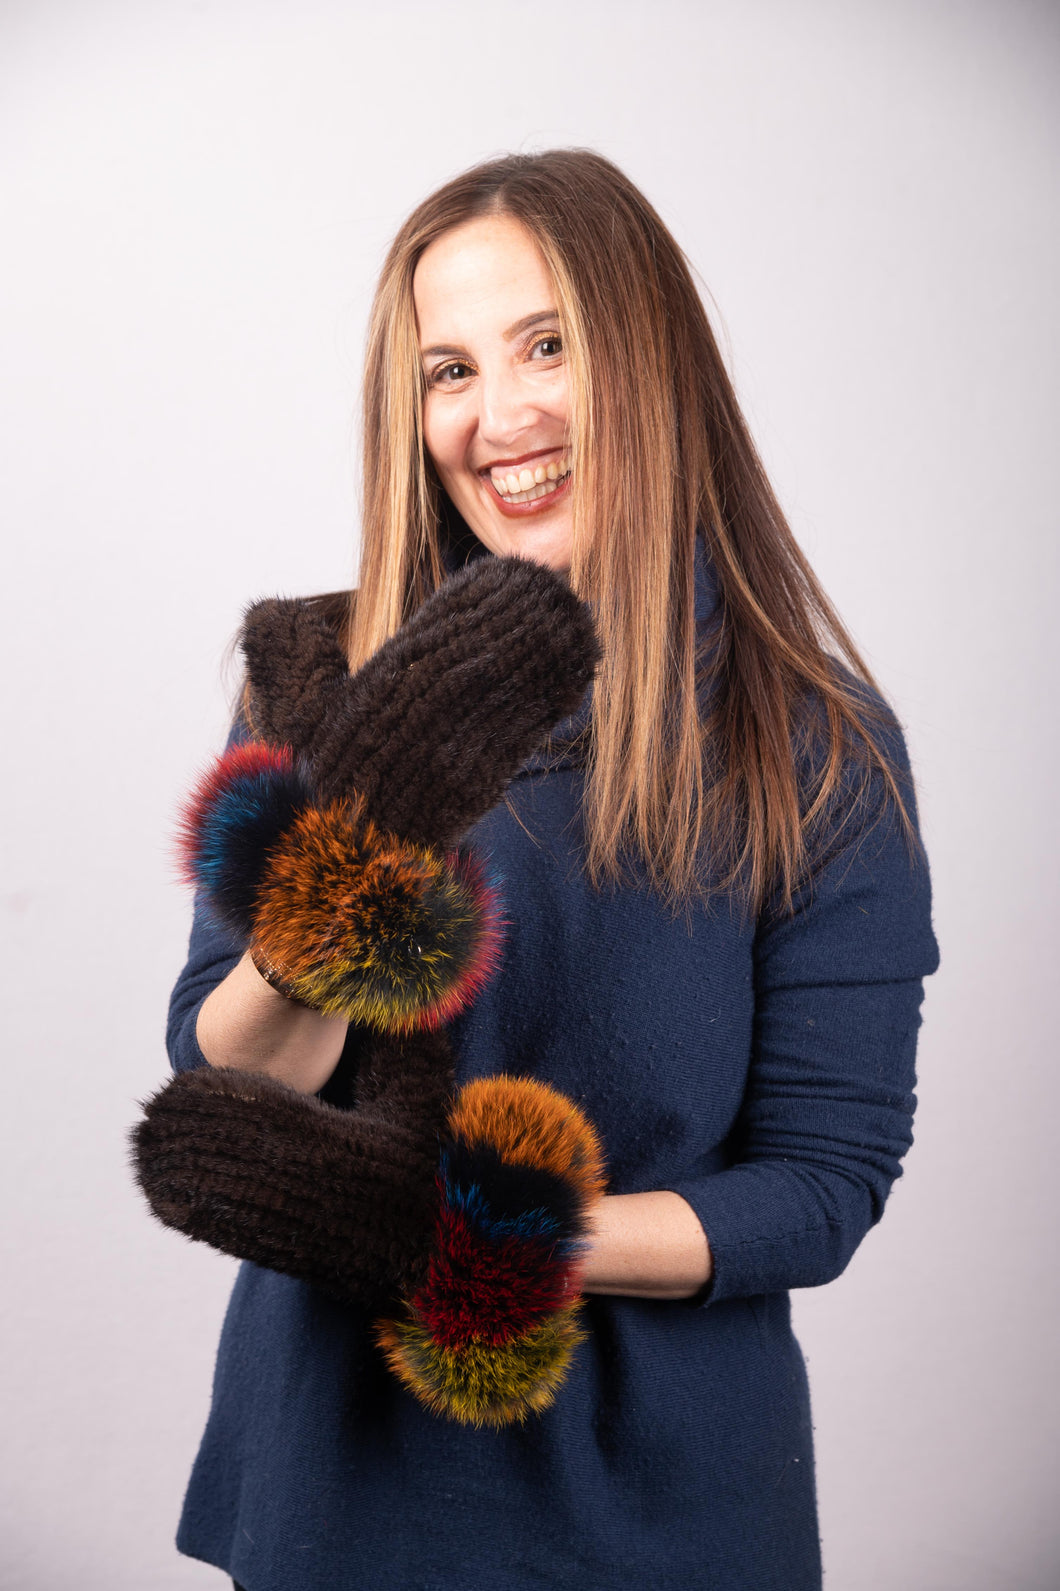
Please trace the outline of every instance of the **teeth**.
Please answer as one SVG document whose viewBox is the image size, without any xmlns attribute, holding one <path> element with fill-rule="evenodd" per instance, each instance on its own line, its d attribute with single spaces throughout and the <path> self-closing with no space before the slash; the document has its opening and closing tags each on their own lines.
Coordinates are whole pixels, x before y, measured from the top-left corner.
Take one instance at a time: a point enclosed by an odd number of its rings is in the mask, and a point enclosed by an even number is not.
<svg viewBox="0 0 1060 1591">
<path fill-rule="evenodd" d="M 520 503 L 532 501 L 555 493 L 563 480 L 551 482 L 547 480 L 542 483 L 536 484 L 528 490 L 517 493 L 507 494 L 505 500 L 510 503 Z"/>
<path fill-rule="evenodd" d="M 491 471 L 491 481 L 498 493 L 512 501 L 527 501 L 546 494 L 552 488 L 551 483 L 560 481 L 570 471 L 566 457 L 543 466 L 539 465 L 534 468 L 523 467 L 517 472 L 513 470 L 503 474 Z"/>
</svg>

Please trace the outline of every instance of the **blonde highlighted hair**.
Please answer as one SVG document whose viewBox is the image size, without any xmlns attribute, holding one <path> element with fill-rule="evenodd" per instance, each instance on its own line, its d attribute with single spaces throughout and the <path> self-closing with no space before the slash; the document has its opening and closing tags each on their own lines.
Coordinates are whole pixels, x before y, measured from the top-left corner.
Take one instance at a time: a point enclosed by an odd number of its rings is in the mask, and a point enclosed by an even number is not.
<svg viewBox="0 0 1060 1591">
<path fill-rule="evenodd" d="M 463 173 L 420 203 L 396 235 L 383 267 L 370 318 L 363 395 L 364 462 L 361 575 L 346 627 L 351 668 L 363 662 L 444 579 L 443 539 L 454 516 L 424 445 L 422 415 L 425 387 L 413 297 L 413 275 L 424 250 L 446 231 L 486 214 L 516 218 L 535 239 L 553 279 L 570 385 L 570 446 L 574 474 L 571 586 L 594 605 L 604 656 L 593 693 L 591 749 L 584 794 L 587 872 L 596 885 L 629 877 L 623 858 L 638 853 L 651 881 L 671 904 L 734 890 L 755 913 L 773 893 L 790 910 L 795 890 L 811 874 L 827 816 L 840 808 L 847 818 L 875 790 L 898 815 L 911 848 L 917 843 L 896 767 L 878 733 L 894 723 L 861 656 L 802 555 L 766 477 L 684 255 L 654 209 L 617 167 L 590 149 L 562 149 L 498 158 Z M 696 534 L 703 535 L 719 592 L 708 635 L 698 637 L 694 614 L 694 555 Z"/>
</svg>

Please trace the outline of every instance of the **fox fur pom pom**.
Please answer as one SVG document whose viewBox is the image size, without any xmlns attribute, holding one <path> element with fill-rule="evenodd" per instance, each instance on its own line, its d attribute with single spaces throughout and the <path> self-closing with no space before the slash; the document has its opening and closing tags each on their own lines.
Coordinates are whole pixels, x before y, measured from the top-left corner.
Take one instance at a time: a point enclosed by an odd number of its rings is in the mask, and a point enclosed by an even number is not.
<svg viewBox="0 0 1060 1591">
<path fill-rule="evenodd" d="M 269 853 L 313 799 L 307 771 L 294 757 L 290 748 L 253 741 L 235 745 L 218 757 L 193 790 L 181 814 L 178 833 L 179 862 L 186 881 L 203 890 L 218 920 L 244 938 L 250 937 L 258 891 Z"/>
<path fill-rule="evenodd" d="M 501 954 L 502 924 L 499 896 L 476 856 L 466 849 L 448 854 L 381 831 L 364 816 L 362 801 L 339 800 L 301 813 L 270 857 L 254 912 L 253 947 L 281 969 L 292 995 L 319 1011 L 394 1034 L 440 1027 L 468 1005 L 492 975 Z"/>
<path fill-rule="evenodd" d="M 584 1334 L 579 1328 L 578 1258 L 584 1249 L 589 1207 L 605 1190 L 603 1155 L 595 1131 L 577 1105 L 554 1089 L 534 1080 L 501 1075 L 466 1084 L 452 1109 L 438 1176 L 439 1207 L 426 1280 L 406 1302 L 400 1318 L 377 1321 L 376 1338 L 394 1374 L 432 1411 L 472 1425 L 502 1427 L 550 1405 Z"/>
<path fill-rule="evenodd" d="M 283 973 L 285 984 L 296 998 L 317 1010 L 394 1034 L 439 1027 L 465 1008 L 493 974 L 501 952 L 502 920 L 498 894 L 477 858 L 467 848 L 449 853 L 383 831 L 368 818 L 360 795 L 317 806 L 306 771 L 287 748 L 252 742 L 229 748 L 195 789 L 181 824 L 182 863 L 186 877 L 203 889 L 217 916 Z"/>
</svg>

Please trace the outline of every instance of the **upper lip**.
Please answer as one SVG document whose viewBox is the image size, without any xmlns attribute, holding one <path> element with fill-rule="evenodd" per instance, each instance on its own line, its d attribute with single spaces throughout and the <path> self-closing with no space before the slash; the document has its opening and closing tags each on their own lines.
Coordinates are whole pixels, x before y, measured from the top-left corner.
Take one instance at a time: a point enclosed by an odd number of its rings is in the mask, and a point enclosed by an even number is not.
<svg viewBox="0 0 1060 1591">
<path fill-rule="evenodd" d="M 554 446 L 513 458 L 497 459 L 481 467 L 478 473 L 485 473 L 490 470 L 497 468 L 517 466 L 528 462 L 533 459 L 540 458 L 550 454 L 558 454 L 562 456 L 562 448 Z"/>
</svg>

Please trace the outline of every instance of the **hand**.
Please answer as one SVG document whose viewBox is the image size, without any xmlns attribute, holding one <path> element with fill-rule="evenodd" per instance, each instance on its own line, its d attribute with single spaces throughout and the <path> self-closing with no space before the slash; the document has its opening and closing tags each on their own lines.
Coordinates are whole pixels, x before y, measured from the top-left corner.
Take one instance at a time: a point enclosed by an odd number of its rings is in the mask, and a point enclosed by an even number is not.
<svg viewBox="0 0 1060 1591">
<path fill-rule="evenodd" d="M 245 644 L 257 715 L 292 741 L 290 749 L 259 743 L 233 748 L 201 784 L 184 825 L 188 867 L 220 917 L 269 959 L 304 1003 L 363 1022 L 382 1035 L 369 1050 L 368 1069 L 387 1080 L 373 1101 L 347 1114 L 248 1073 L 204 1069 L 176 1079 L 149 1102 L 133 1141 L 137 1177 L 162 1222 L 225 1251 L 325 1287 L 346 1302 L 375 1303 L 414 1286 L 426 1263 L 437 1155 L 452 1090 L 452 1058 L 445 1034 L 434 1030 L 472 997 L 493 966 L 499 926 L 496 904 L 471 856 L 441 852 L 489 807 L 544 733 L 580 701 L 599 655 L 588 612 L 551 570 L 506 558 L 453 578 L 351 679 L 335 643 L 304 604 L 268 604 L 251 611 Z M 380 1241 L 354 1240 L 356 1230 L 374 1231 Z"/>
<path fill-rule="evenodd" d="M 448 1020 L 476 994 L 496 961 L 499 911 L 483 873 L 466 851 L 449 850 L 496 801 L 529 752 L 580 702 L 600 655 L 590 616 L 560 576 L 528 560 L 491 557 L 453 576 L 354 676 L 348 675 L 334 635 L 308 603 L 268 602 L 249 610 L 243 638 L 256 718 L 285 743 L 235 747 L 202 782 L 184 822 L 187 872 L 206 891 L 218 915 L 279 973 L 293 995 L 314 1008 L 395 1032 Z"/>
<path fill-rule="evenodd" d="M 155 1215 L 168 1226 L 233 1256 L 314 1284 L 341 1303 L 374 1309 L 395 1305 L 403 1289 L 418 1286 L 425 1276 L 436 1207 L 439 1137 L 453 1093 L 452 1056 L 446 1033 L 378 1039 L 359 1077 L 359 1109 L 344 1111 L 262 1075 L 206 1066 L 176 1077 L 149 1100 L 132 1135 L 135 1175 Z"/>
<path fill-rule="evenodd" d="M 361 796 L 368 820 L 409 840 L 446 849 L 498 802 L 508 781 L 547 733 L 580 704 L 601 655 L 589 611 L 558 574 L 526 559 L 490 557 L 455 574 L 351 677 L 329 626 L 307 603 L 271 601 L 252 606 L 245 618 L 243 643 L 255 714 L 266 740 L 289 745 L 310 763 L 320 802 Z"/>
</svg>

